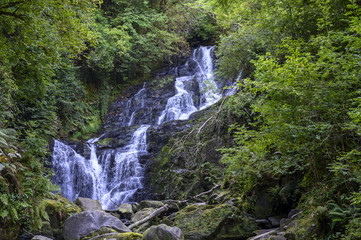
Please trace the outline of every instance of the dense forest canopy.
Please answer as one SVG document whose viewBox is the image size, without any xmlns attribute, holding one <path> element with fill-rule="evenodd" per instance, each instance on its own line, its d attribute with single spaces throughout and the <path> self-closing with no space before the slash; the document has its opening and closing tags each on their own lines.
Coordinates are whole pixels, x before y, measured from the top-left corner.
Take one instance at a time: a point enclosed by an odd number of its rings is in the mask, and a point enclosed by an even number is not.
<svg viewBox="0 0 361 240">
<path fill-rule="evenodd" d="M 238 83 L 238 92 L 229 103 L 250 121 L 237 123 L 229 128 L 234 134 L 234 143 L 232 147 L 222 149 L 223 161 L 228 167 L 225 182 L 244 199 L 251 195 L 254 187 L 268 181 L 295 181 L 303 193 L 300 202 L 310 216 L 318 215 L 321 207 L 328 207 L 329 228 L 319 235 L 319 239 L 361 239 L 361 196 L 360 192 L 361 180 L 360 164 L 361 80 L 361 18 L 360 2 L 355 0 L 187 0 L 178 1 L 154 0 L 149 1 L 99 0 L 3 0 L 0 4 L 0 170 L 0 227 L 23 224 L 29 229 L 40 228 L 43 211 L 38 204 L 45 195 L 56 188 L 50 182 L 51 172 L 48 168 L 49 142 L 53 137 L 86 138 L 97 132 L 112 100 L 126 87 L 144 82 L 163 67 L 172 65 L 177 57 L 189 54 L 189 48 L 201 44 L 216 45 L 218 77 L 224 81 L 234 80 L 242 76 Z"/>
</svg>

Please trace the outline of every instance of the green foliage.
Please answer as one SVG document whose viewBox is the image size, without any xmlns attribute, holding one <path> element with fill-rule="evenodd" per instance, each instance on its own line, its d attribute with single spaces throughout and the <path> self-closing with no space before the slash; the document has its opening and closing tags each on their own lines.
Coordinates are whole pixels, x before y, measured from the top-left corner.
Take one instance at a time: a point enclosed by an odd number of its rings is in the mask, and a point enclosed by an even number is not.
<svg viewBox="0 0 361 240">
<path fill-rule="evenodd" d="M 309 1 L 267 1 L 216 1 L 211 4 L 221 25 L 227 30 L 221 40 L 218 54 L 219 58 L 219 74 L 234 80 L 241 71 L 248 78 L 241 81 L 238 86 L 244 92 L 253 96 L 252 109 L 252 121 L 249 125 L 237 124 L 230 129 L 234 132 L 234 146 L 222 150 L 223 160 L 229 166 L 228 175 L 237 180 L 238 190 L 245 195 L 250 194 L 256 185 L 262 185 L 265 179 L 273 179 L 276 183 L 284 179 L 303 178 L 303 187 L 314 193 L 302 198 L 303 206 L 317 212 L 315 209 L 328 205 L 328 211 L 319 220 L 321 229 L 331 229 L 329 233 L 321 232 L 315 234 L 319 237 L 327 237 L 331 239 L 340 239 L 345 230 L 342 226 L 346 225 L 346 232 L 342 239 L 353 239 L 349 236 L 358 236 L 359 209 L 357 203 L 357 194 L 361 187 L 359 166 L 360 152 L 359 144 L 360 124 L 360 63 L 360 3 L 351 0 L 323 1 L 319 0 Z M 278 192 L 275 186 L 272 192 Z"/>
</svg>

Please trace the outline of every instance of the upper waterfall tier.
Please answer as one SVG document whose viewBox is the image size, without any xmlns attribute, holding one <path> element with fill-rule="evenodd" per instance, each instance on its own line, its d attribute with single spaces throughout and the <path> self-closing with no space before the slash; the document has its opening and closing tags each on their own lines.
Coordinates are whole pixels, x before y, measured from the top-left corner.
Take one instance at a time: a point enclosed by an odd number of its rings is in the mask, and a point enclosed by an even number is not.
<svg viewBox="0 0 361 240">
<path fill-rule="evenodd" d="M 201 47 L 194 50 L 191 58 L 182 66 L 174 68 L 174 71 L 177 77 L 175 82 L 176 94 L 167 101 L 166 109 L 163 111 L 158 119 L 157 124 L 161 124 L 166 121 L 175 120 L 187 120 L 191 114 L 199 110 L 207 107 L 215 103 L 222 97 L 218 88 L 214 80 L 213 69 L 213 60 L 212 55 L 213 47 Z"/>
</svg>

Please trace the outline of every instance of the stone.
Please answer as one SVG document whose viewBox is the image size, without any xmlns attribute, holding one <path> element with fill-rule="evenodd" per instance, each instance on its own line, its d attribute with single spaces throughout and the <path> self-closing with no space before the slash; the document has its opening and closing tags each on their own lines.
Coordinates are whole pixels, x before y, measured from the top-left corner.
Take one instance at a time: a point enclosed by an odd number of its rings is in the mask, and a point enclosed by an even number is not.
<svg viewBox="0 0 361 240">
<path fill-rule="evenodd" d="M 272 236 L 268 239 L 271 240 L 288 240 L 283 236 Z"/>
<path fill-rule="evenodd" d="M 174 225 L 181 229 L 186 239 L 192 240 L 205 239 L 223 238 L 230 237 L 237 239 L 243 239 L 252 236 L 253 232 L 257 227 L 255 221 L 250 218 L 246 215 L 241 213 L 238 208 L 231 205 L 223 204 L 218 205 L 191 205 L 183 209 L 177 213 L 174 223 Z"/>
<path fill-rule="evenodd" d="M 266 219 L 257 219 L 256 222 L 259 227 L 263 229 L 268 229 L 272 228 L 272 226 L 270 222 Z"/>
<path fill-rule="evenodd" d="M 184 240 L 184 237 L 182 231 L 177 227 L 171 227 L 164 224 L 159 225 L 151 227 L 146 230 L 143 235 L 143 240 Z"/>
<path fill-rule="evenodd" d="M 282 217 L 280 216 L 271 216 L 273 217 L 268 217 L 267 220 L 271 223 L 272 227 L 279 227 L 280 225 L 280 221 Z"/>
<path fill-rule="evenodd" d="M 181 202 L 178 200 L 164 200 L 162 201 L 163 203 L 168 205 L 168 213 L 173 213 L 179 211 L 180 209 L 185 207 L 186 205 L 186 204 Z"/>
<path fill-rule="evenodd" d="M 131 204 L 127 203 L 124 203 L 119 206 L 118 210 L 120 214 L 120 218 L 131 219 L 131 218 L 133 215 L 134 214 L 133 209 Z"/>
<path fill-rule="evenodd" d="M 132 216 L 131 221 L 133 223 L 137 222 L 143 219 L 148 216 L 154 211 L 156 210 L 152 208 L 145 208 L 137 212 Z"/>
<path fill-rule="evenodd" d="M 301 239 L 308 240 L 314 239 L 313 237 L 320 229 L 318 225 L 318 221 L 316 218 L 308 217 L 298 219 L 294 220 L 289 223 L 285 233 L 285 237 L 289 240 Z"/>
<path fill-rule="evenodd" d="M 282 218 L 280 221 L 280 227 L 283 228 L 287 228 L 287 225 L 292 221 L 290 219 L 286 218 Z"/>
<path fill-rule="evenodd" d="M 119 219 L 103 211 L 86 211 L 79 213 L 72 216 L 67 219 L 64 225 L 63 231 L 63 235 L 65 240 L 72 240 L 81 238 L 86 236 L 104 227 L 108 228 L 113 229 L 119 233 L 130 232 L 130 229 L 123 224 Z"/>
<path fill-rule="evenodd" d="M 100 210 L 98 211 L 103 211 L 103 209 L 99 201 L 88 198 L 87 198 L 80 197 L 75 200 L 75 204 L 77 205 L 84 211 L 88 210 L 89 211 L 95 211 Z"/>
<path fill-rule="evenodd" d="M 131 232 L 127 232 L 129 233 L 110 233 L 97 236 L 90 239 L 88 240 L 142 240 L 143 236 L 142 234 Z"/>
<path fill-rule="evenodd" d="M 47 198 L 42 200 L 41 204 L 44 209 L 47 216 L 43 216 L 43 224 L 39 233 L 43 235 L 50 236 L 57 238 L 62 235 L 62 228 L 64 223 L 66 219 L 75 214 L 80 213 L 82 209 L 67 199 L 57 194 L 49 194 Z M 0 235 L 1 237 L 1 232 Z"/>
<path fill-rule="evenodd" d="M 41 235 L 37 235 L 35 236 L 30 240 L 52 240 L 52 239 Z"/>
<path fill-rule="evenodd" d="M 164 203 L 160 201 L 159 201 L 144 200 L 140 202 L 136 209 L 137 209 L 137 211 L 147 208 L 151 208 L 156 209 L 164 206 Z"/>
</svg>

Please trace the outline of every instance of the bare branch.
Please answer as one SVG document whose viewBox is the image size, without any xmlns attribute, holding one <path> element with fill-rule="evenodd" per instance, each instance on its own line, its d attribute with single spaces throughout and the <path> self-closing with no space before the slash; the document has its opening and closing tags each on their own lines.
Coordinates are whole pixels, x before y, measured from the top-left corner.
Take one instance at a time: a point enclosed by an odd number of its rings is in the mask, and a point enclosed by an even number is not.
<svg viewBox="0 0 361 240">
<path fill-rule="evenodd" d="M 150 215 L 143 219 L 130 225 L 130 226 L 127 228 L 132 229 L 154 218 L 160 214 L 161 213 L 168 210 L 168 206 L 166 203 L 163 207 L 159 208 L 152 213 Z"/>
</svg>

